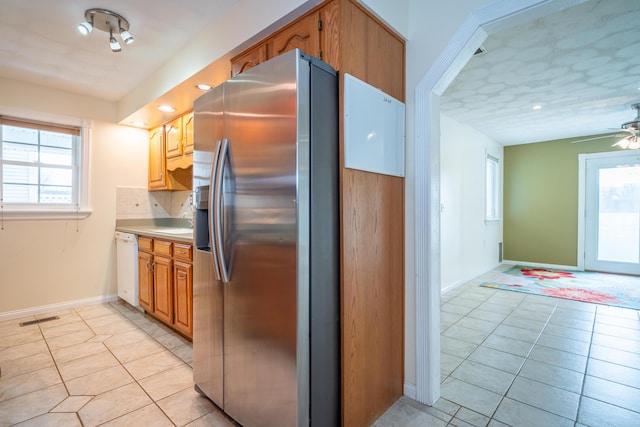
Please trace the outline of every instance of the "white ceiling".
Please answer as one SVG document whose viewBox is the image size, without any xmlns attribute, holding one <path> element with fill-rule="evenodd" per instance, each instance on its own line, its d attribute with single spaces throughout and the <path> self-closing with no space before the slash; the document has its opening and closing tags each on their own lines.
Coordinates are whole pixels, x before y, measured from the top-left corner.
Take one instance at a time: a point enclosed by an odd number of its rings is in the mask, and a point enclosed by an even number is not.
<svg viewBox="0 0 640 427">
<path fill-rule="evenodd" d="M 29 82 L 112 101 L 117 101 L 130 92 L 141 82 L 209 25 L 213 25 L 237 0 L 134 0 L 109 0 L 104 6 L 81 0 L 0 0 L 0 77 Z M 129 31 L 135 39 L 134 44 L 126 45 L 120 40 L 122 52 L 113 54 L 109 48 L 108 33 L 95 29 L 87 36 L 82 36 L 77 30 L 77 25 L 84 21 L 84 11 L 93 7 L 104 7 L 125 17 L 130 23 Z"/>
<path fill-rule="evenodd" d="M 640 4 L 637 0 L 591 0 L 550 16 L 490 36 L 483 44 L 488 52 L 472 58 L 441 98 L 441 111 L 455 120 L 473 127 L 500 143 L 507 145 L 605 133 L 636 116 L 630 105 L 640 100 Z M 136 0 L 111 0 L 104 6 L 129 20 L 131 33 L 135 38 L 134 45 L 123 45 L 121 53 L 111 53 L 108 44 L 108 33 L 96 30 L 84 38 L 75 27 L 84 20 L 84 10 L 98 5 L 79 0 L 0 0 L 0 77 L 24 81 L 113 101 L 122 99 L 196 36 L 225 15 L 225 11 L 243 0 Z M 543 105 L 540 111 L 531 110 L 535 104 Z"/>
<path fill-rule="evenodd" d="M 635 118 L 636 114 L 630 105 L 640 101 L 640 2 L 636 0 L 592 0 L 557 13 L 490 36 L 483 44 L 488 53 L 472 57 L 441 98 L 442 113 L 485 134 L 503 145 L 510 145 L 606 133 Z M 543 106 L 540 110 L 532 110 L 533 105 Z"/>
</svg>

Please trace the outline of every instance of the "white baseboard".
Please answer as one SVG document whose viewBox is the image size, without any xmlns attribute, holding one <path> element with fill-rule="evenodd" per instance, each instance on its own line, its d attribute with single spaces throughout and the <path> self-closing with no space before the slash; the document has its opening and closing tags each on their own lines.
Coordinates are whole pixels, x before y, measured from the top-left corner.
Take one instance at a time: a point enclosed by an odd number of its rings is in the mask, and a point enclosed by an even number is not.
<svg viewBox="0 0 640 427">
<path fill-rule="evenodd" d="M 59 303 L 40 306 L 19 310 L 0 313 L 0 321 L 10 320 L 29 316 L 62 311 L 83 306 L 105 303 L 116 301 L 118 298 L 117 294 L 108 296 L 96 297 Z"/>
<path fill-rule="evenodd" d="M 445 294 L 450 291 L 460 286 L 468 281 L 469 280 L 459 280 L 455 282 L 451 284 L 450 284 L 445 287 L 441 289 L 441 294 Z"/>
<path fill-rule="evenodd" d="M 498 267 L 502 263 L 498 263 L 485 270 L 469 275 L 466 277 L 453 283 L 448 285 L 441 289 L 441 294 L 444 294 L 476 278 L 481 275 L 486 273 Z"/>
<path fill-rule="evenodd" d="M 415 400 L 417 395 L 416 389 L 416 385 L 406 382 L 404 384 L 404 395 L 410 398 Z"/>
<path fill-rule="evenodd" d="M 557 265 L 553 264 L 535 263 L 524 261 L 503 260 L 503 264 L 512 265 L 519 265 L 531 267 L 546 268 L 550 269 L 569 270 L 581 270 L 577 266 Z"/>
</svg>

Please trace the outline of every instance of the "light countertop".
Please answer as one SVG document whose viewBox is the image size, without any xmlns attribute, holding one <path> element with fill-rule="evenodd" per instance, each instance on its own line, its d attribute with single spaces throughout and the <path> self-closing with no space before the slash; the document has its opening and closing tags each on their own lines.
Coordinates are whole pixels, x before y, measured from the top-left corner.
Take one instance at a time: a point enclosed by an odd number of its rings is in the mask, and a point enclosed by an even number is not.
<svg viewBox="0 0 640 427">
<path fill-rule="evenodd" d="M 193 241 L 193 231 L 188 220 L 171 218 L 162 218 L 160 219 L 129 219 L 116 221 L 116 231 L 118 231 L 150 237 L 192 243 Z"/>
</svg>

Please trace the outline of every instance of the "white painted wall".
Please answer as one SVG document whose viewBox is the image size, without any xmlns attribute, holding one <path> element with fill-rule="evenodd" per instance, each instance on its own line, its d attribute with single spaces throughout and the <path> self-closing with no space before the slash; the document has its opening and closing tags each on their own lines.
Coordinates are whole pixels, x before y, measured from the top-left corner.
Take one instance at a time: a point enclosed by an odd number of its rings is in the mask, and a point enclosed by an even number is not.
<svg viewBox="0 0 640 427">
<path fill-rule="evenodd" d="M 388 26 L 393 29 L 406 39 L 408 38 L 409 32 L 409 14 L 410 0 L 396 0 L 392 1 L 386 0 L 356 0 L 360 3 Z"/>
<path fill-rule="evenodd" d="M 90 192 L 92 215 L 77 224 L 73 221 L 4 221 L 4 230 L 0 230 L 0 315 L 9 316 L 8 312 L 90 298 L 108 297 L 116 294 L 114 229 L 116 216 L 116 187 L 147 187 L 148 137 L 147 131 L 116 125 L 117 121 L 153 100 L 275 22 L 299 8 L 311 8 L 321 0 L 244 0 L 236 3 L 223 21 L 211 26 L 178 52 L 134 91 L 116 103 L 99 100 L 66 92 L 0 78 L 0 112 L 9 110 L 15 115 L 53 119 L 59 116 L 92 119 Z"/>
<path fill-rule="evenodd" d="M 485 200 L 485 159 L 487 153 L 499 159 L 502 170 L 503 147 L 483 134 L 470 127 L 441 114 L 440 118 L 441 140 L 441 237 L 442 244 L 441 255 L 441 289 L 446 290 L 455 287 L 493 268 L 498 265 L 498 243 L 502 241 L 502 220 L 486 222 L 484 218 Z"/>
<path fill-rule="evenodd" d="M 52 120 L 57 116 L 73 117 L 92 120 L 90 143 L 90 208 L 94 211 L 87 219 L 76 222 L 72 220 L 42 221 L 5 221 L 0 232 L 0 315 L 41 306 L 85 299 L 109 297 L 116 294 L 114 233 L 116 213 L 116 186 L 146 187 L 147 183 L 148 131 L 118 125 L 108 122 L 115 118 L 115 104 L 63 92 L 0 79 L 0 111 L 18 113 L 27 117 L 47 117 Z"/>
</svg>

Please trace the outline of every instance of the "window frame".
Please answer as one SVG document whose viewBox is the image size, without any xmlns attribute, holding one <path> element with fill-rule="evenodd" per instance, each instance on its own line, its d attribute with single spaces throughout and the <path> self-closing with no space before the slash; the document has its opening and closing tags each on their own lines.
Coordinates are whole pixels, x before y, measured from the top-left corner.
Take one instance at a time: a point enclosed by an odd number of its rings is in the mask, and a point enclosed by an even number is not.
<svg viewBox="0 0 640 427">
<path fill-rule="evenodd" d="M 501 185 L 500 158 L 487 152 L 485 155 L 485 210 L 484 214 L 486 222 L 499 221 L 502 219 L 500 205 Z"/>
<path fill-rule="evenodd" d="M 91 121 L 58 116 L 46 115 L 34 113 L 23 115 L 5 114 L 0 110 L 0 124 L 18 126 L 22 124 L 27 127 L 50 131 L 73 128 L 78 129 L 77 143 L 73 150 L 72 187 L 72 197 L 74 201 L 70 204 L 26 203 L 7 203 L 3 201 L 1 188 L 4 183 L 0 181 L 0 216 L 1 220 L 78 220 L 87 218 L 92 212 L 89 202 L 89 178 Z M 4 163 L 2 162 L 1 141 L 0 144 L 0 179 L 2 181 L 2 171 Z M 30 118 L 22 118 L 26 115 Z"/>
</svg>

